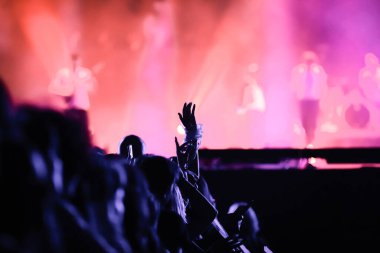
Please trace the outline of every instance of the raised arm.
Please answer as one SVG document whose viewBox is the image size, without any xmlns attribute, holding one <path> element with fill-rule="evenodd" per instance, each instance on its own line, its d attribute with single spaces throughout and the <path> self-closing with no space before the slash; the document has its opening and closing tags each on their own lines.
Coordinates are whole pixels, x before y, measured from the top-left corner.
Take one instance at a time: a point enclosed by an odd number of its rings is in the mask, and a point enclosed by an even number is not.
<svg viewBox="0 0 380 253">
<path fill-rule="evenodd" d="M 184 103 L 182 114 L 178 113 L 181 122 L 185 130 L 185 139 L 183 144 L 179 145 L 177 138 L 175 138 L 176 145 L 177 157 L 179 165 L 183 171 L 187 174 L 192 176 L 195 180 L 199 180 L 199 163 L 198 150 L 200 146 L 202 137 L 202 126 L 196 122 L 195 113 L 195 104 L 189 103 Z"/>
</svg>

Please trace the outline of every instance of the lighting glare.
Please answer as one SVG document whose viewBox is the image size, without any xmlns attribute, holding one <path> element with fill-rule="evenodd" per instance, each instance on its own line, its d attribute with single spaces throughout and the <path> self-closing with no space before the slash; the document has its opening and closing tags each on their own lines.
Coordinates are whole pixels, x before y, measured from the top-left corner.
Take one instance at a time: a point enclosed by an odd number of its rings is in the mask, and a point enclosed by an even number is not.
<svg viewBox="0 0 380 253">
<path fill-rule="evenodd" d="M 177 128 L 177 130 L 178 134 L 183 135 L 185 135 L 185 130 L 183 126 L 182 125 L 178 125 Z"/>
<path fill-rule="evenodd" d="M 317 159 L 313 157 L 312 157 L 310 158 L 309 158 L 308 162 L 310 163 L 308 164 L 315 165 L 317 161 Z"/>
</svg>

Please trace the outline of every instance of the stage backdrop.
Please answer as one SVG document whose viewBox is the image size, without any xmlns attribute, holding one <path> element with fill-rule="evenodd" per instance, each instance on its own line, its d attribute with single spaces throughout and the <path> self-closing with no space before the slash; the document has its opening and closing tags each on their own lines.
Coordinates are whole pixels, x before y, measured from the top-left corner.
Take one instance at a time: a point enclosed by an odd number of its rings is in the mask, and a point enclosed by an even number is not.
<svg viewBox="0 0 380 253">
<path fill-rule="evenodd" d="M 90 95 L 91 106 L 89 111 L 90 123 L 94 143 L 110 152 L 115 152 L 122 137 L 131 133 L 139 135 L 146 141 L 148 152 L 173 156 L 175 148 L 174 140 L 179 122 L 177 114 L 185 101 L 197 103 L 196 114 L 198 121 L 204 125 L 204 135 L 202 146 L 206 148 L 229 148 L 304 147 L 304 136 L 298 116 L 297 105 L 291 88 L 290 79 L 292 68 L 299 63 L 303 50 L 314 50 L 328 75 L 329 95 L 323 102 L 323 109 L 317 130 L 316 146 L 327 146 L 378 145 L 379 123 L 378 108 L 365 101 L 371 120 L 354 110 L 349 117 L 354 123 L 347 122 L 345 113 L 351 102 L 350 91 L 358 85 L 359 70 L 364 64 L 364 55 L 368 52 L 380 55 L 379 2 L 375 0 L 312 0 L 308 1 L 290 0 L 214 0 L 210 1 L 198 0 L 187 1 L 175 0 L 156 1 L 114 0 L 41 0 L 19 1 L 1 0 L 0 5 L 0 74 L 5 80 L 16 103 L 30 102 L 41 105 L 58 107 L 57 98 L 48 93 L 48 87 L 56 72 L 62 68 L 70 66 L 70 54 L 75 53 L 81 57 L 83 66 L 91 70 L 97 81 L 94 91 Z M 249 110 L 244 113 L 238 108 L 243 104 L 247 73 L 252 74 L 264 96 L 265 105 L 264 110 Z M 363 128 L 352 127 L 365 120 Z"/>
</svg>

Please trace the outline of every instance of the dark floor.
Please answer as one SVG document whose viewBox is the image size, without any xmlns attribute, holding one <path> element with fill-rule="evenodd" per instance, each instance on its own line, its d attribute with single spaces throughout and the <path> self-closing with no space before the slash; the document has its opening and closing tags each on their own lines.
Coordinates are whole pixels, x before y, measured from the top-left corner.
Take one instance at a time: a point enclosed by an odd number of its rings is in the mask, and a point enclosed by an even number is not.
<svg viewBox="0 0 380 253">
<path fill-rule="evenodd" d="M 329 170 L 226 170 L 202 171 L 207 180 L 211 191 L 216 199 L 220 213 L 226 212 L 229 205 L 235 201 L 245 201 L 254 200 L 254 206 L 261 224 L 262 229 L 273 251 L 278 253 L 285 252 L 380 252 L 380 169 L 372 168 L 365 168 L 352 170 L 347 169 Z"/>
</svg>

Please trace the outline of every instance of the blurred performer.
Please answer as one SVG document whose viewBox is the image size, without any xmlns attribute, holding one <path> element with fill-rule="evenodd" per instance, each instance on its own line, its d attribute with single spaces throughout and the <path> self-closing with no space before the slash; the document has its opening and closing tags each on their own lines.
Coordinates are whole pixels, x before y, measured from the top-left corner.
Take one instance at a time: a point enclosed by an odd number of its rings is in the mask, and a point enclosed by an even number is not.
<svg viewBox="0 0 380 253">
<path fill-rule="evenodd" d="M 152 92 L 154 98 L 158 94 L 162 94 L 162 87 L 168 84 L 173 65 L 174 31 L 174 22 L 172 0 L 163 0 L 159 1 L 157 0 L 152 2 L 152 11 L 143 19 L 143 32 L 145 39 L 145 43 L 141 68 L 143 81 L 148 89 L 144 89 L 143 93 Z"/>
<path fill-rule="evenodd" d="M 255 76 L 258 71 L 259 68 L 257 64 L 251 64 L 248 69 L 248 73 L 244 77 L 244 81 L 246 84 L 245 88 L 244 86 L 243 96 L 243 100 L 241 106 L 237 109 L 237 113 L 241 115 L 247 113 L 247 111 L 251 110 L 260 112 L 264 112 L 266 107 L 265 98 L 263 92 L 261 88 L 257 82 Z"/>
<path fill-rule="evenodd" d="M 295 66 L 292 72 L 292 79 L 291 81 L 299 104 L 301 123 L 306 135 L 306 146 L 312 146 L 315 138 L 315 133 L 320 112 L 320 101 L 327 91 L 327 76 L 323 67 L 319 64 L 317 55 L 311 51 L 305 51 L 302 56 L 302 61 L 299 65 Z"/>
<path fill-rule="evenodd" d="M 247 71 L 243 77 L 243 82 L 244 86 L 242 96 L 242 100 L 237 109 L 235 114 L 240 115 L 236 119 L 241 130 L 247 134 L 241 135 L 239 136 L 243 137 L 239 140 L 239 145 L 244 146 L 248 148 L 259 148 L 264 147 L 266 142 L 265 137 L 262 133 L 265 131 L 265 119 L 266 103 L 263 91 L 261 87 L 257 81 L 257 74 L 260 67 L 255 63 L 249 65 Z"/>
<path fill-rule="evenodd" d="M 81 66 L 81 62 L 79 56 L 76 54 L 71 55 L 72 64 L 72 68 L 64 68 L 59 70 L 51 82 L 49 86 L 49 92 L 56 95 L 62 97 L 65 103 L 64 109 L 75 109 L 79 110 L 88 111 L 90 106 L 89 92 L 93 91 L 96 84 L 96 81 L 90 69 L 85 68 Z"/>
<path fill-rule="evenodd" d="M 88 111 L 90 108 L 89 92 L 93 91 L 96 84 L 96 81 L 90 69 L 85 68 L 81 66 L 80 57 L 76 54 L 71 54 L 72 68 L 63 68 L 59 70 L 49 85 L 49 92 L 58 96 L 61 97 L 64 103 L 62 108 L 66 116 L 77 123 L 77 127 L 82 132 L 83 136 L 88 136 L 88 140 L 91 138 L 92 132 L 88 117 Z"/>
<path fill-rule="evenodd" d="M 378 58 L 375 54 L 371 53 L 367 53 L 364 58 L 365 66 L 360 70 L 359 75 L 359 84 L 361 91 L 365 98 L 369 100 L 373 104 L 380 107 L 380 66 Z"/>
</svg>

